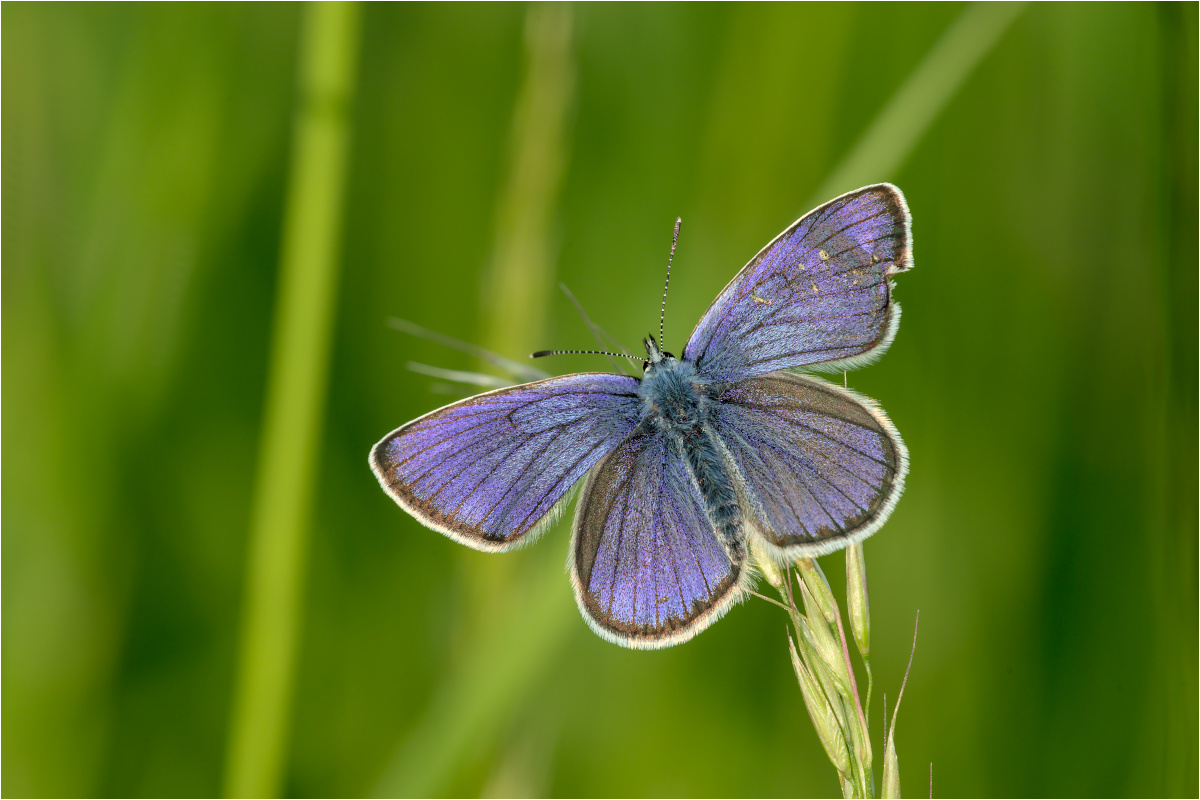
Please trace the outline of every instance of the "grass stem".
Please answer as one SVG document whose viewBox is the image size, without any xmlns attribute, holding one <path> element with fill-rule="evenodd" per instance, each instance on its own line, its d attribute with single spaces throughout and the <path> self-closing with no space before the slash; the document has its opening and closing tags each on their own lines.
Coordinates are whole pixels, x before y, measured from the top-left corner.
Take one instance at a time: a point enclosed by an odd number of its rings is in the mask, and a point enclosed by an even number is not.
<svg viewBox="0 0 1200 800">
<path fill-rule="evenodd" d="M 428 796 L 446 793 L 460 766 L 478 755 L 479 741 L 489 741 L 527 697 L 578 621 L 561 563 L 565 537 L 549 532 L 542 552 L 518 563 L 518 559 L 488 559 L 485 569 L 467 568 L 469 606 L 475 616 L 466 623 L 471 641 L 434 692 L 427 710 L 399 744 L 371 791 L 378 796 Z M 508 179 L 498 199 L 494 253 L 484 281 L 482 320 L 484 347 L 507 358 L 526 354 L 543 344 L 555 269 L 551 230 L 568 155 L 567 125 L 574 91 L 573 16 L 571 6 L 549 3 L 531 5 L 526 10 L 525 71 L 514 112 Z M 479 565 L 474 554 L 464 554 L 465 563 Z"/>
<path fill-rule="evenodd" d="M 299 56 L 299 98 L 282 236 L 280 268 L 259 456 L 248 545 L 242 616 L 224 789 L 227 796 L 276 796 L 280 791 L 285 760 L 311 511 L 327 388 L 328 370 L 336 307 L 338 257 L 350 122 L 349 117 L 357 58 L 359 8 L 356 4 L 324 2 L 304 6 Z"/>
<path fill-rule="evenodd" d="M 805 205 L 805 209 L 812 208 L 856 187 L 894 178 L 920 140 L 984 57 L 988 54 L 1024 8 L 1025 3 L 969 3 L 874 119 L 855 145 Z"/>
</svg>

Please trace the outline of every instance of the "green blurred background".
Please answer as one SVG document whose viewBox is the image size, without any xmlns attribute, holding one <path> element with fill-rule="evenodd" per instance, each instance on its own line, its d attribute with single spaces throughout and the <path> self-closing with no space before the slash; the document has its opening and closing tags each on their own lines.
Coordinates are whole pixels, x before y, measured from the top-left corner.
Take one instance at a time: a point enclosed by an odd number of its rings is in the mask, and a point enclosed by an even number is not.
<svg viewBox="0 0 1200 800">
<path fill-rule="evenodd" d="M 876 696 L 895 697 L 919 608 L 921 635 L 896 734 L 905 792 L 945 795 L 1197 795 L 1197 4 L 970 6 L 958 5 L 371 5 L 341 16 L 341 33 L 324 31 L 320 7 L 285 5 L 3 5 L 3 770 L 5 795 L 210 795 L 251 785 L 292 795 L 835 795 L 837 780 L 810 726 L 788 660 L 782 611 L 753 599 L 685 646 L 637 653 L 602 642 L 579 619 L 563 567 L 570 533 L 563 522 L 536 547 L 500 557 L 473 553 L 419 526 L 381 493 L 365 463 L 369 447 L 390 429 L 453 398 L 406 362 L 479 370 L 473 358 L 389 328 L 391 315 L 521 358 L 533 347 L 591 347 L 590 334 L 555 284 L 564 281 L 598 322 L 629 346 L 655 325 L 672 220 L 684 218 L 665 326 L 676 351 L 709 301 L 748 258 L 808 207 L 862 183 L 890 180 L 904 189 L 914 216 L 915 269 L 897 280 L 905 314 L 894 346 L 878 364 L 850 375 L 850 385 L 882 402 L 913 453 L 908 489 L 888 525 L 868 542 Z M 295 670 L 272 713 L 282 734 L 256 785 L 230 778 L 245 609 L 258 586 L 247 566 L 271 456 L 263 416 L 289 419 L 291 401 L 310 409 L 303 458 L 280 460 L 308 501 L 268 567 L 289 574 L 298 590 L 262 620 L 299 638 L 276 653 Z M 268 389 L 290 329 L 274 327 L 289 257 L 282 231 L 307 195 L 315 224 L 294 224 L 300 261 L 307 230 L 333 230 L 329 332 L 319 316 L 294 350 L 311 394 Z M 324 164 L 345 195 L 306 183 L 297 134 L 306 120 L 323 120 L 348 141 L 348 158 Z M 323 67 L 353 100 L 314 103 L 299 64 L 340 35 Z M 607 368 L 600 358 L 566 357 L 538 365 L 558 372 Z M 839 593 L 843 559 L 821 559 Z"/>
</svg>

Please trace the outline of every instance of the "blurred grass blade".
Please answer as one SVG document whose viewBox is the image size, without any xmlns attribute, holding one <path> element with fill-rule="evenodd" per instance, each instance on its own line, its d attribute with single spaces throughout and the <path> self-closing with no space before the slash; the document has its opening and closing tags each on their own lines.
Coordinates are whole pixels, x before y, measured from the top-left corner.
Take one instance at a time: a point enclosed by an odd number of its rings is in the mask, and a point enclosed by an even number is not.
<svg viewBox="0 0 1200 800">
<path fill-rule="evenodd" d="M 428 329 L 404 319 L 391 316 L 388 320 L 389 327 L 428 340 L 473 356 L 524 381 L 532 381 L 547 378 L 550 374 L 530 365 L 512 360 L 486 349 Z"/>
<path fill-rule="evenodd" d="M 508 717 L 517 700 L 528 694 L 570 627 L 579 623 L 562 570 L 561 552 L 557 551 L 538 559 L 539 570 L 534 583 L 520 583 L 508 607 L 513 613 L 486 629 L 483 636 L 473 642 L 472 652 L 460 660 L 455 669 L 437 689 L 417 727 L 404 741 L 371 793 L 375 797 L 425 797 L 445 794 L 447 781 L 466 758 L 485 754 L 494 745 L 494 732 Z"/>
<path fill-rule="evenodd" d="M 575 82 L 570 53 L 571 11 L 565 3 L 530 6 L 526 21 L 526 72 L 514 111 L 509 176 L 497 210 L 496 239 L 492 262 L 483 284 L 484 339 L 491 350 L 504 354 L 527 354 L 544 346 L 546 311 L 553 281 L 550 228 L 567 160 L 565 129 Z"/>
<path fill-rule="evenodd" d="M 919 141 L 976 67 L 990 51 L 1024 8 L 1025 3 L 969 3 L 956 21 L 951 25 L 877 116 L 851 151 L 821 186 L 805 206 L 805 211 L 843 193 L 864 185 L 891 179 L 903 165 Z"/>
<path fill-rule="evenodd" d="M 394 755 L 373 791 L 377 796 L 424 796 L 442 794 L 456 767 L 492 740 L 496 729 L 527 694 L 576 618 L 559 551 L 517 562 L 515 558 L 487 560 L 486 571 L 467 568 L 467 603 L 476 616 L 466 624 L 471 640 L 456 667 L 434 693 L 434 699 Z M 498 201 L 494 253 L 482 292 L 485 348 L 500 354 L 530 353 L 542 341 L 553 274 L 550 228 L 566 160 L 565 126 L 575 82 L 571 50 L 571 9 L 568 5 L 540 4 L 528 7 L 525 32 L 526 66 L 514 112 L 508 181 Z"/>
<path fill-rule="evenodd" d="M 559 288 L 572 304 L 583 320 L 601 350 L 608 350 L 611 346 L 618 353 L 628 354 L 628 350 L 602 328 L 592 320 L 576 297 L 564 283 L 560 281 Z M 636 377 L 640 377 L 640 373 L 634 372 L 631 364 L 627 361 L 618 362 L 611 354 L 606 357 L 615 372 L 620 373 L 628 371 Z"/>
<path fill-rule="evenodd" d="M 493 389 L 502 388 L 513 385 L 512 382 L 488 374 L 466 371 L 445 369 L 428 365 L 413 361 L 406 362 L 406 368 L 413 372 L 456 383 Z"/>
<path fill-rule="evenodd" d="M 230 796 L 273 796 L 279 793 L 286 749 L 310 514 L 326 394 L 337 285 L 337 267 L 349 132 L 349 114 L 357 57 L 359 7 L 354 3 L 316 3 L 305 6 L 299 61 L 300 97 L 283 230 L 280 272 L 248 550 L 237 670 L 224 790 Z"/>
</svg>

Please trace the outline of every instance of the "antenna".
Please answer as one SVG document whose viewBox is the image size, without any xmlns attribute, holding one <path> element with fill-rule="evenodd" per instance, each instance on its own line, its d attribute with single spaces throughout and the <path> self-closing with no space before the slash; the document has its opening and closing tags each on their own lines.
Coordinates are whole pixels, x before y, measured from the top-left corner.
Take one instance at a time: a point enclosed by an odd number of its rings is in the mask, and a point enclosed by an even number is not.
<svg viewBox="0 0 1200 800">
<path fill-rule="evenodd" d="M 535 352 L 531 354 L 530 358 L 537 358 L 556 355 L 569 354 L 593 354 L 626 358 L 643 362 L 647 362 L 646 358 L 631 355 L 623 353 L 612 353 L 607 351 L 597 350 L 546 350 Z"/>
<path fill-rule="evenodd" d="M 574 306 L 591 332 L 597 343 L 601 348 L 605 348 L 605 342 L 603 337 L 607 337 L 623 354 L 627 354 L 627 349 L 613 337 L 597 324 L 592 321 L 579 301 L 564 283 L 560 282 L 558 286 Z M 615 372 L 622 372 L 621 368 L 611 356 L 609 360 Z"/>
<path fill-rule="evenodd" d="M 681 217 L 677 217 L 674 228 L 673 238 L 668 263 L 666 281 L 664 287 L 664 291 L 660 316 L 660 333 L 659 342 L 660 350 L 665 348 L 663 333 L 664 333 L 665 310 L 667 291 L 669 284 L 670 270 L 677 244 L 679 236 L 681 224 Z"/>
</svg>

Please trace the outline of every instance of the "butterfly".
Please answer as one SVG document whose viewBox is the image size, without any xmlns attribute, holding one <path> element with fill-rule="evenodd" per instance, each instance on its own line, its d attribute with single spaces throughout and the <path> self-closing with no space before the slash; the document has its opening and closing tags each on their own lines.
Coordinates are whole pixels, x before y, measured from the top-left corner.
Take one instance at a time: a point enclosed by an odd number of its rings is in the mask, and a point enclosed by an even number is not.
<svg viewBox="0 0 1200 800">
<path fill-rule="evenodd" d="M 901 494 L 908 468 L 908 454 L 898 431 L 874 401 L 803 371 L 843 371 L 879 357 L 894 339 L 900 316 L 891 277 L 912 267 L 910 214 L 900 189 L 879 183 L 843 195 L 804 215 L 763 248 L 725 287 L 705 312 L 678 357 L 663 350 L 662 338 L 646 337 L 642 377 L 605 373 L 570 374 L 491 391 L 439 408 L 391 432 L 371 449 L 370 464 L 383 490 L 422 524 L 474 549 L 499 553 L 531 542 L 554 521 L 582 482 L 567 565 L 577 602 L 586 623 L 601 637 L 630 648 L 655 649 L 689 640 L 721 616 L 752 587 L 756 558 L 784 562 L 837 550 L 865 538 L 883 526 Z"/>
</svg>

